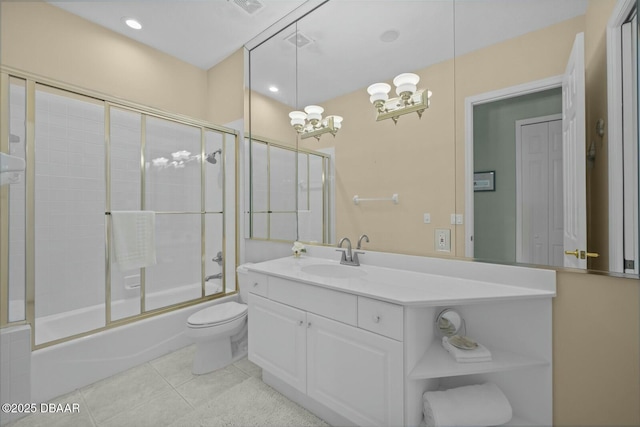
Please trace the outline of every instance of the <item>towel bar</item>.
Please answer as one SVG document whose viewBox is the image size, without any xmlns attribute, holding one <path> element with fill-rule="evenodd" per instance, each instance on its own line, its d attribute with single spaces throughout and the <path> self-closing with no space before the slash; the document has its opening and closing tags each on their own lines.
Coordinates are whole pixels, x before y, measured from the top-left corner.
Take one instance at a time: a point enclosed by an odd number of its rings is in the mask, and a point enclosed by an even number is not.
<svg viewBox="0 0 640 427">
<path fill-rule="evenodd" d="M 354 204 L 357 205 L 361 202 L 364 201 L 391 201 L 395 204 L 399 204 L 398 194 L 396 193 L 389 198 L 362 198 L 357 195 L 354 196 L 353 199 Z"/>
</svg>

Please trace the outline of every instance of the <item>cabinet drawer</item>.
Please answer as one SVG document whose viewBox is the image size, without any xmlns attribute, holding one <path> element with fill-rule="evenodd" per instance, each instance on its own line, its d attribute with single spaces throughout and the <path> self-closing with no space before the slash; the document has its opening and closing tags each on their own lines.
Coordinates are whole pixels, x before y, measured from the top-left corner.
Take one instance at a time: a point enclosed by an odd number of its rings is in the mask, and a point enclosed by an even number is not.
<svg viewBox="0 0 640 427">
<path fill-rule="evenodd" d="M 358 297 L 358 327 L 399 341 L 403 341 L 403 307 L 398 305 L 371 299 L 364 297 Z"/>
<path fill-rule="evenodd" d="M 325 288 L 292 281 L 276 277 L 268 276 L 268 298 L 291 306 L 345 323 L 356 326 L 357 322 L 357 296 L 344 293 Z"/>
<path fill-rule="evenodd" d="M 267 291 L 268 283 L 267 276 L 257 273 L 249 272 L 249 293 L 256 294 L 265 297 L 267 296 Z"/>
</svg>

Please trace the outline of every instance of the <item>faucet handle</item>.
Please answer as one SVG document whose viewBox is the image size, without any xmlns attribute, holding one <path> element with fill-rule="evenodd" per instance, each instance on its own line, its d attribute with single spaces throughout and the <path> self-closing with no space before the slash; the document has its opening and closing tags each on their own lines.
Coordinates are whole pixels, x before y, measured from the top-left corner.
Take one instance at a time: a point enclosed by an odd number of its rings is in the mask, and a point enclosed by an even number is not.
<svg viewBox="0 0 640 427">
<path fill-rule="evenodd" d="M 342 253 L 341 260 L 341 264 L 344 260 L 345 263 L 347 261 L 347 257 L 346 256 L 347 250 L 345 249 L 337 249 L 335 250 Z"/>
</svg>

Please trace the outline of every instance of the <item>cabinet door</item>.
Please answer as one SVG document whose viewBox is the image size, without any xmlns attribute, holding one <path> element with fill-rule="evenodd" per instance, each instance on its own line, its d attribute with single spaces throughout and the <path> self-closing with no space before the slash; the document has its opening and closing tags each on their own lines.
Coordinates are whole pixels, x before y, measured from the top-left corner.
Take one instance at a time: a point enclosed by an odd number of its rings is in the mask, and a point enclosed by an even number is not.
<svg viewBox="0 0 640 427">
<path fill-rule="evenodd" d="M 307 394 L 311 397 L 344 416 L 357 425 L 397 426 L 403 424 L 403 370 L 402 343 L 373 333 L 308 313 L 307 318 L 307 351 L 308 355 Z"/>
<path fill-rule="evenodd" d="M 249 298 L 248 331 L 248 356 L 251 361 L 302 392 L 306 392 L 306 312 L 260 297 L 250 293 Z"/>
</svg>

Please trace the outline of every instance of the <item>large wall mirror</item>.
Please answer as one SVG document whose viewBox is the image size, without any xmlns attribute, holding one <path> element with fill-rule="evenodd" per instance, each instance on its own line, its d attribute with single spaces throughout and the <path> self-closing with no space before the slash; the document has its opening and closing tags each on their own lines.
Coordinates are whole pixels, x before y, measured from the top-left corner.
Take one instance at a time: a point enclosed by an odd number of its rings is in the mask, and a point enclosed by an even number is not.
<svg viewBox="0 0 640 427">
<path fill-rule="evenodd" d="M 638 193 L 637 24 L 635 0 L 457 0 L 366 2 L 330 0 L 250 52 L 251 80 L 251 133 L 294 145 L 301 151 L 322 153 L 330 165 L 321 179 L 326 187 L 325 219 L 332 223 L 324 243 L 332 244 L 341 237 L 356 238 L 364 232 L 371 238 L 365 249 L 416 255 L 470 257 L 483 261 L 569 267 L 638 274 Z M 378 114 L 366 89 L 378 81 L 390 85 L 389 98 L 399 97 L 393 77 L 410 72 L 420 77 L 415 89 L 431 95 L 420 117 L 411 104 L 397 110 L 408 114 Z M 300 132 L 293 128 L 289 114 L 316 105 L 321 106 L 326 133 L 309 135 L 309 116 Z M 275 96 L 267 88 L 281 77 L 287 79 Z M 299 187 L 305 172 L 298 163 L 293 183 Z M 308 241 L 300 229 L 301 210 L 298 205 L 296 238 Z M 412 96 L 407 103 L 425 101 L 426 96 Z M 291 90 L 293 94 L 288 100 L 283 92 Z M 569 149 L 562 141 L 574 141 Z M 380 108 L 398 108 L 386 103 Z"/>
</svg>

